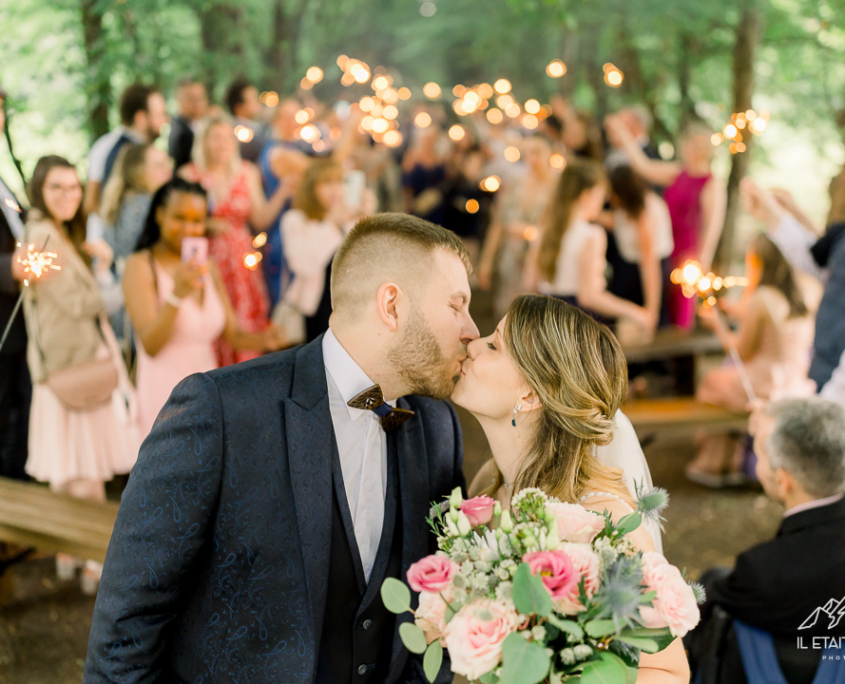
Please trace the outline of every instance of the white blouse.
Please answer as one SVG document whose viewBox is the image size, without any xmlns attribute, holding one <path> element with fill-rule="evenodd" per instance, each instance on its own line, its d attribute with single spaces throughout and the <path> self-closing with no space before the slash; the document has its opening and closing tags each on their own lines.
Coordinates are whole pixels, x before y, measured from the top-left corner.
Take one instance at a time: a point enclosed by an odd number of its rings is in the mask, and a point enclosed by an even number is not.
<svg viewBox="0 0 845 684">
<path fill-rule="evenodd" d="M 656 255 L 660 259 L 670 256 L 674 247 L 671 218 L 668 208 L 664 200 L 655 193 L 648 193 L 646 197 L 645 210 L 648 216 L 648 226 L 650 230 Z M 614 234 L 619 251 L 623 259 L 630 263 L 639 263 L 641 259 L 639 237 L 637 224 L 622 210 L 617 209 L 614 213 Z"/>
<path fill-rule="evenodd" d="M 582 260 L 585 245 L 591 239 L 598 239 L 606 244 L 606 236 L 603 228 L 583 220 L 575 220 L 570 223 L 564 234 L 557 260 L 554 282 L 540 281 L 538 288 L 542 294 L 560 296 L 576 296 L 578 291 L 580 275 L 580 264 Z"/>
<path fill-rule="evenodd" d="M 284 301 L 305 316 L 313 315 L 319 306 L 324 291 L 327 268 L 345 236 L 345 231 L 330 221 L 310 219 L 299 209 L 290 209 L 281 218 L 281 230 L 284 254 L 290 270 L 294 277 L 284 296 Z"/>
</svg>

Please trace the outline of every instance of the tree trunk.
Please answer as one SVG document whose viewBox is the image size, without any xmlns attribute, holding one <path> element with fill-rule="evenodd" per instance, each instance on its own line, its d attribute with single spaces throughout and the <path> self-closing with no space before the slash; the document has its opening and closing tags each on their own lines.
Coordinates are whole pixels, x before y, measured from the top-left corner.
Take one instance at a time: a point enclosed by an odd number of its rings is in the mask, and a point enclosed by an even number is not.
<svg viewBox="0 0 845 684">
<path fill-rule="evenodd" d="M 243 44 L 239 39 L 244 33 L 242 26 L 242 7 L 230 5 L 225 3 L 206 4 L 196 12 L 200 23 L 204 57 L 203 69 L 208 92 L 214 93 L 215 85 L 224 84 L 236 76 L 250 76 L 244 73 L 245 53 Z"/>
<path fill-rule="evenodd" d="M 653 138 L 674 141 L 674 136 L 657 112 L 657 102 L 655 96 L 657 89 L 654 85 L 649 83 L 648 79 L 644 76 L 638 51 L 630 41 L 628 36 L 623 33 L 617 37 L 622 47 L 621 54 L 624 60 L 622 69 L 629 84 L 635 89 L 644 105 L 648 109 L 653 121 Z"/>
<path fill-rule="evenodd" d="M 678 67 L 678 81 L 680 96 L 680 123 L 682 128 L 684 124 L 695 116 L 695 104 L 690 92 L 692 66 L 697 50 L 697 42 L 692 35 L 685 34 L 680 37 L 680 45 Z"/>
<path fill-rule="evenodd" d="M 106 52 L 106 41 L 103 29 L 102 15 L 97 6 L 99 0 L 81 0 L 80 7 L 87 68 L 85 83 L 89 112 L 88 126 L 93 140 L 108 132 L 109 126 L 108 112 L 111 101 L 111 85 L 105 60 Z"/>
<path fill-rule="evenodd" d="M 742 11 L 736 31 L 736 39 L 733 56 L 733 112 L 743 112 L 751 108 L 754 80 L 754 56 L 762 33 L 762 16 L 751 0 Z M 734 154 L 727 189 L 727 203 L 724 227 L 715 261 L 721 267 L 728 268 L 733 264 L 736 226 L 740 211 L 740 183 L 747 172 L 753 143 L 752 136 L 746 129 L 743 141 L 746 146 L 745 152 Z"/>
</svg>

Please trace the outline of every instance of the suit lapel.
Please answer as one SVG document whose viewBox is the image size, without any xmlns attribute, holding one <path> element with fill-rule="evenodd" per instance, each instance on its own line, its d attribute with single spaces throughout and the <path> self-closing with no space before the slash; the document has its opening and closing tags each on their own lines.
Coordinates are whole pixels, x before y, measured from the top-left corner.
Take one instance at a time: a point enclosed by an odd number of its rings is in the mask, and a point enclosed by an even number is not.
<svg viewBox="0 0 845 684">
<path fill-rule="evenodd" d="M 301 348 L 296 356 L 291 397 L 284 402 L 286 436 L 289 466 L 312 621 L 314 644 L 319 641 L 324 613 L 331 540 L 332 480 L 332 450 L 334 446 L 333 426 L 329 405 L 321 337 Z"/>
<path fill-rule="evenodd" d="M 399 468 L 400 506 L 402 525 L 402 568 L 399 580 L 405 581 L 408 568 L 427 554 L 429 530 L 425 522 L 430 506 L 428 460 L 421 416 L 417 413 L 401 427 L 395 430 L 397 463 Z M 403 622 L 412 620 L 412 616 L 408 613 L 397 617 L 397 630 L 394 635 L 390 675 L 387 681 L 393 681 L 403 666 L 406 658 L 402 657 L 404 648 L 398 633 L 398 625 Z M 399 408 L 410 409 L 409 404 L 403 398 L 396 403 Z"/>
</svg>

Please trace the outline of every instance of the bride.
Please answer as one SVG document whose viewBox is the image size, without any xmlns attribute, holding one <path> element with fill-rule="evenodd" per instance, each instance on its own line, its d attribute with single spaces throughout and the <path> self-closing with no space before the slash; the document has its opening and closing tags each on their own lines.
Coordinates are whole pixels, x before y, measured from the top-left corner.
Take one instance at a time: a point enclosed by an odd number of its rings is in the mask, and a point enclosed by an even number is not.
<svg viewBox="0 0 845 684">
<path fill-rule="evenodd" d="M 484 465 L 470 487 L 469 496 L 484 494 L 497 498 L 506 509 L 514 492 L 534 486 L 565 502 L 577 503 L 596 512 L 608 511 L 615 522 L 633 510 L 634 501 L 622 471 L 600 462 L 595 449 L 613 441 L 615 418 L 627 388 L 627 368 L 619 343 L 609 330 L 572 305 L 551 298 L 527 295 L 516 298 L 492 335 L 472 341 L 451 400 L 476 416 L 490 443 L 493 459 Z M 641 656 L 638 684 L 687 684 L 690 670 L 679 638 L 658 654 Z M 629 540 L 642 552 L 656 550 L 653 538 L 643 525 L 629 535 Z M 640 449 L 634 436 L 632 447 Z"/>
</svg>

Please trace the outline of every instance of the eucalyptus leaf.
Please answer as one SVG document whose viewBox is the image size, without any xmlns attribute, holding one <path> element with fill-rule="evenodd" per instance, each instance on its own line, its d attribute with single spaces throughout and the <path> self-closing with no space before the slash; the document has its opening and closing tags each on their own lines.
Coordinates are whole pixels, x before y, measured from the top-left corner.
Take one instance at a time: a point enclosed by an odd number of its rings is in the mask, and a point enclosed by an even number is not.
<svg viewBox="0 0 845 684">
<path fill-rule="evenodd" d="M 423 661 L 423 667 L 426 678 L 433 684 L 439 673 L 443 659 L 443 649 L 439 640 L 436 640 L 427 647 Z"/>
<path fill-rule="evenodd" d="M 582 673 L 581 680 L 581 684 L 621 684 L 627 681 L 627 670 L 629 669 L 619 657 L 607 651 L 600 651 L 598 661 L 591 661 L 586 664 Z"/>
<path fill-rule="evenodd" d="M 424 634 L 422 630 L 414 624 L 409 622 L 405 622 L 400 625 L 399 630 L 400 636 L 407 649 L 413 653 L 418 654 L 423 654 L 426 650 L 426 642 Z"/>
<path fill-rule="evenodd" d="M 559 619 L 553 615 L 546 616 L 548 622 L 569 635 L 576 641 L 581 642 L 584 638 L 584 631 L 576 622 L 569 620 L 563 620 Z"/>
<path fill-rule="evenodd" d="M 551 665 L 551 660 L 545 649 L 539 643 L 526 641 L 520 633 L 513 633 L 505 639 L 502 650 L 503 664 L 501 684 L 537 684 L 547 678 Z"/>
<path fill-rule="evenodd" d="M 637 648 L 646 653 L 655 653 L 659 651 L 658 643 L 653 639 L 642 637 L 631 636 L 624 634 L 620 634 L 615 637 L 615 640 Z"/>
<path fill-rule="evenodd" d="M 588 635 L 594 638 L 600 638 L 615 633 L 616 629 L 614 622 L 612 620 L 604 619 L 597 619 L 586 623 L 584 629 Z"/>
<path fill-rule="evenodd" d="M 500 680 L 498 676 L 491 672 L 483 675 L 479 677 L 479 681 L 483 684 L 499 684 Z"/>
<path fill-rule="evenodd" d="M 410 589 L 402 582 L 394 578 L 388 578 L 383 583 L 380 591 L 383 602 L 386 608 L 391 612 L 396 614 L 400 614 L 410 610 L 411 602 L 411 596 Z"/>
<path fill-rule="evenodd" d="M 512 593 L 514 604 L 518 612 L 524 615 L 535 614 L 539 616 L 548 616 L 552 611 L 552 603 L 551 598 L 541 579 L 531 573 L 528 564 L 522 563 L 518 568 L 514 577 Z"/>
</svg>

